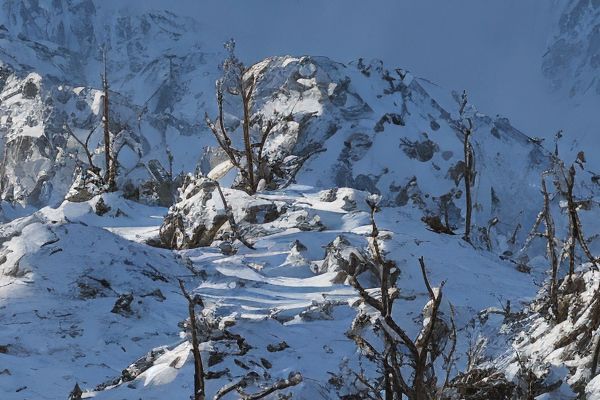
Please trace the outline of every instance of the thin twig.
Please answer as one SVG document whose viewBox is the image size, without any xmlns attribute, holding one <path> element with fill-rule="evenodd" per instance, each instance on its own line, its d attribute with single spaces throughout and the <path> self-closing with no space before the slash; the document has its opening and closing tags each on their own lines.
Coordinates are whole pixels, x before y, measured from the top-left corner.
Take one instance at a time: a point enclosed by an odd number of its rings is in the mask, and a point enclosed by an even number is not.
<svg viewBox="0 0 600 400">
<path fill-rule="evenodd" d="M 424 282 L 427 289 L 430 297 L 431 299 L 435 299 L 435 294 L 431 286 L 427 276 L 426 269 L 423 256 L 422 256 L 420 257 L 419 258 L 419 262 Z"/>
</svg>

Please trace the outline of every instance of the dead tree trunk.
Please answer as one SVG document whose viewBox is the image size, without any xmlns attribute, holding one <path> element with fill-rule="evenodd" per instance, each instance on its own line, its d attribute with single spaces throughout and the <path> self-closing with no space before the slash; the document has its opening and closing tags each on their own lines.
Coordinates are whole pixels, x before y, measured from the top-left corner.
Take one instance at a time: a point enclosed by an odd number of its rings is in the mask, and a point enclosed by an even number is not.
<svg viewBox="0 0 600 400">
<path fill-rule="evenodd" d="M 529 246 L 532 240 L 536 237 L 543 237 L 546 241 L 547 260 L 549 259 L 551 276 L 549 287 L 549 294 L 550 306 L 553 312 L 554 318 L 558 318 L 558 290 L 559 286 L 558 281 L 558 275 L 560 264 L 562 258 L 557 251 L 557 243 L 555 226 L 550 205 L 550 195 L 547 189 L 545 176 L 547 172 L 541 176 L 541 192 L 543 196 L 543 205 L 542 209 L 538 214 L 536 220 L 521 249 L 520 252 L 525 251 Z M 545 228 L 544 233 L 538 232 L 539 226 L 543 221 Z"/>
<path fill-rule="evenodd" d="M 6 142 L 5 141 L 3 155 L 1 164 L 0 165 L 0 196 L 4 195 L 4 192 L 7 179 L 6 174 L 6 166 L 8 151 L 8 147 Z"/>
<path fill-rule="evenodd" d="M 226 215 L 235 239 L 237 239 L 243 244 L 250 249 L 255 250 L 255 247 L 244 238 L 240 231 L 240 229 L 234 218 L 233 212 L 227 201 L 219 183 L 215 181 L 217 185 L 217 189 L 225 210 Z"/>
<path fill-rule="evenodd" d="M 471 120 L 468 118 L 469 127 L 464 130 L 464 144 L 463 142 L 465 170 L 464 175 L 466 208 L 465 225 L 465 231 L 464 238 L 467 242 L 471 241 L 470 237 L 472 212 L 472 200 L 471 189 L 473 177 L 473 150 L 470 143 L 471 127 Z"/>
<path fill-rule="evenodd" d="M 576 172 L 574 164 L 570 167 L 567 174 L 564 173 L 563 165 L 561 168 L 566 185 L 567 209 L 569 220 L 569 234 L 567 251 L 569 258 L 569 270 L 568 279 L 571 283 L 575 267 L 575 256 L 576 244 L 578 243 L 588 259 L 593 265 L 597 271 L 599 267 L 597 260 L 592 254 L 587 244 L 583 231 L 581 221 L 578 214 L 578 204 L 574 197 L 573 192 Z"/>
<path fill-rule="evenodd" d="M 109 92 L 109 86 L 107 72 L 107 65 L 106 48 L 103 52 L 104 71 L 102 76 L 103 90 L 103 114 L 104 136 L 105 166 L 104 180 L 107 184 L 109 192 L 116 190 L 116 167 L 114 158 L 112 152 L 112 139 L 110 131 Z"/>
<path fill-rule="evenodd" d="M 570 282 L 574 273 L 575 265 L 575 249 L 576 241 L 579 235 L 577 229 L 577 211 L 573 196 L 574 179 L 575 175 L 575 170 L 572 165 L 566 178 L 566 184 L 567 208 L 569 219 L 569 230 L 570 234 L 568 240 L 569 271 L 567 276 Z"/>
<path fill-rule="evenodd" d="M 205 383 L 204 381 L 205 377 L 197 334 L 195 311 L 195 305 L 204 306 L 201 298 L 197 295 L 192 298 L 186 290 L 183 281 L 179 279 L 179 285 L 183 295 L 186 299 L 188 303 L 188 310 L 190 321 L 190 326 L 192 341 L 192 350 L 194 361 L 194 400 L 205 400 L 206 396 L 205 389 Z"/>
<path fill-rule="evenodd" d="M 253 154 L 250 131 L 250 107 L 251 97 L 254 89 L 255 81 L 255 77 L 251 75 L 250 82 L 246 85 L 244 82 L 244 71 L 240 71 L 240 91 L 242 99 L 243 109 L 243 138 L 246 156 L 248 179 L 249 194 L 254 194 L 256 190 L 256 186 L 254 177 Z"/>
<path fill-rule="evenodd" d="M 471 118 L 466 118 L 466 125 L 462 120 L 460 124 L 463 135 L 464 170 L 465 200 L 465 232 L 463 238 L 466 242 L 471 242 L 470 233 L 471 235 L 472 203 L 472 199 L 471 188 L 473 184 L 474 174 L 474 153 L 473 148 L 470 142 L 470 138 L 472 134 L 473 126 Z M 463 91 L 459 113 L 462 119 L 464 116 L 464 112 L 468 101 L 466 91 Z"/>
<path fill-rule="evenodd" d="M 600 335 L 598 335 L 593 355 L 591 369 L 591 373 L 590 380 L 594 379 L 596 375 L 599 357 L 600 357 Z"/>
<path fill-rule="evenodd" d="M 556 250 L 556 242 L 554 221 L 551 214 L 550 205 L 550 200 L 544 177 L 542 177 L 542 190 L 544 198 L 543 218 L 546 227 L 544 235 L 547 240 L 547 252 L 550 263 L 551 271 L 550 294 L 550 301 L 552 310 L 555 318 L 558 318 L 559 313 L 558 302 L 558 277 L 559 259 Z"/>
<path fill-rule="evenodd" d="M 270 168 L 268 164 L 268 159 L 264 153 L 264 149 L 268 138 L 276 123 L 272 120 L 270 120 L 266 123 L 266 127 L 261 121 L 260 127 L 261 137 L 261 141 L 252 145 L 258 148 L 257 157 L 256 155 L 257 173 L 255 179 L 256 187 L 256 191 L 258 191 L 261 180 L 264 180 L 266 186 L 270 182 L 271 176 L 271 172 Z"/>
</svg>

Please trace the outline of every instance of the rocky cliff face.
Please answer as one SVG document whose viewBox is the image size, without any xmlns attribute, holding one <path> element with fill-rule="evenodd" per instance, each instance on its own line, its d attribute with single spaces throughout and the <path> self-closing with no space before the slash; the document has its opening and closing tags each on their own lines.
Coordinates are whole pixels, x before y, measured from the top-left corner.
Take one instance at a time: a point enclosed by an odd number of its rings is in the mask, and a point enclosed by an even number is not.
<svg viewBox="0 0 600 400">
<path fill-rule="evenodd" d="M 81 148 L 66 132 L 63 125 L 68 124 L 82 141 L 94 129 L 89 145 L 101 162 L 102 152 L 100 74 L 102 67 L 102 48 L 106 48 L 108 59 L 108 75 L 111 91 L 112 130 L 122 148 L 119 158 L 122 188 L 128 183 L 138 186 L 146 182 L 160 180 L 154 167 L 177 174 L 196 164 L 202 149 L 204 126 L 199 123 L 198 112 L 211 97 L 217 60 L 207 65 L 206 55 L 200 51 L 195 36 L 197 28 L 193 20 L 163 12 L 132 16 L 121 10 L 115 15 L 106 16 L 107 10 L 93 1 L 51 1 L 31 2 L 7 1 L 2 4 L 0 39 L 3 51 L 0 56 L 0 108 L 2 147 L 5 153 L 3 195 L 26 204 L 40 205 L 59 202 L 65 195 L 79 157 L 70 157 L 76 152 L 83 156 Z M 171 150 L 176 155 L 170 167 L 168 154 Z"/>
<path fill-rule="evenodd" d="M 575 0 L 562 3 L 559 7 L 563 7 L 556 33 L 549 46 L 543 61 L 543 71 L 546 77 L 551 80 L 555 89 L 561 89 L 571 97 L 587 93 L 600 94 L 600 82 L 597 77 L 597 71 L 600 66 L 600 2 L 593 0 Z"/>
</svg>

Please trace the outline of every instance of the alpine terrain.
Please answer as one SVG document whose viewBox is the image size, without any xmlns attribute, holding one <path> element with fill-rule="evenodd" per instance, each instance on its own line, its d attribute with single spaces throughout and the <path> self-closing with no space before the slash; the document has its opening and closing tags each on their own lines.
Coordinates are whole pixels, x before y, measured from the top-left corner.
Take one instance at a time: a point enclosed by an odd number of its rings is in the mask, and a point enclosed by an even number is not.
<svg viewBox="0 0 600 400">
<path fill-rule="evenodd" d="M 589 0 L 560 0 L 537 63 L 550 98 L 566 108 L 564 125 L 550 132 L 520 130 L 508 117 L 482 112 L 471 98 L 471 88 L 443 86 L 399 65 L 368 58 L 341 60 L 322 55 L 280 54 L 249 60 L 239 55 L 241 44 L 220 38 L 195 16 L 163 1 L 129 2 L 82 0 L 3 0 L 0 5 L 0 399 L 397 399 L 600 399 L 600 176 L 593 166 L 600 165 L 594 131 L 568 132 L 560 128 L 593 126 L 593 115 L 583 121 L 581 110 L 594 109 L 600 97 L 600 2 Z"/>
</svg>

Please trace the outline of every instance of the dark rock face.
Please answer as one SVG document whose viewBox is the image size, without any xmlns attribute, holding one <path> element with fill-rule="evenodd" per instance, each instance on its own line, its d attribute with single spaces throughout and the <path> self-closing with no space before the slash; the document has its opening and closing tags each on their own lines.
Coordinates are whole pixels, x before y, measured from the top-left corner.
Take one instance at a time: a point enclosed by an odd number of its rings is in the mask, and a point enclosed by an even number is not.
<svg viewBox="0 0 600 400">
<path fill-rule="evenodd" d="M 355 133 L 350 136 L 344 143 L 344 148 L 341 153 L 339 159 L 340 161 L 345 162 L 357 161 L 362 159 L 372 145 L 373 144 L 369 136 L 363 133 Z"/>
<path fill-rule="evenodd" d="M 134 298 L 131 293 L 125 293 L 127 294 L 122 294 L 118 297 L 112 310 L 110 311 L 113 313 L 119 314 L 123 316 L 128 316 L 132 314 L 131 304 Z"/>
<path fill-rule="evenodd" d="M 385 113 L 381 118 L 374 127 L 374 132 L 383 132 L 385 128 L 385 124 L 391 124 L 395 125 L 404 126 L 405 123 L 401 115 L 396 113 Z"/>
<path fill-rule="evenodd" d="M 36 97 L 39 91 L 39 89 L 37 85 L 32 81 L 27 81 L 23 86 L 22 90 L 22 94 L 24 98 L 28 99 L 32 99 Z"/>
<path fill-rule="evenodd" d="M 109 212 L 112 208 L 106 204 L 102 197 L 96 202 L 95 207 L 95 212 L 98 216 L 102 216 Z"/>
<path fill-rule="evenodd" d="M 400 146 L 406 155 L 411 158 L 416 159 L 422 162 L 430 161 L 433 157 L 435 152 L 439 152 L 439 146 L 428 138 L 426 133 L 422 135 L 422 140 L 418 141 L 411 141 L 407 139 L 402 139 Z"/>
<path fill-rule="evenodd" d="M 327 245 L 325 258 L 321 266 L 315 270 L 316 273 L 337 272 L 337 274 L 333 280 L 334 283 L 343 283 L 349 275 L 357 275 L 368 270 L 373 271 L 373 278 L 377 276 L 377 268 L 370 260 L 363 250 L 352 245 L 348 239 L 342 236 L 338 236 L 337 238 Z"/>
<path fill-rule="evenodd" d="M 268 204 L 263 204 L 260 203 L 256 204 L 251 204 L 245 208 L 246 215 L 244 217 L 242 221 L 255 224 L 257 223 L 261 224 L 275 221 L 280 215 L 279 210 L 276 204 L 272 203 Z"/>
<path fill-rule="evenodd" d="M 4 90 L 4 86 L 7 80 L 12 73 L 11 69 L 10 69 L 5 66 L 1 66 L 0 69 L 0 90 Z"/>
<path fill-rule="evenodd" d="M 354 181 L 354 187 L 359 190 L 365 191 L 369 193 L 376 194 L 380 194 L 380 190 L 376 187 L 376 180 L 368 176 L 363 174 L 359 174 Z"/>
</svg>

